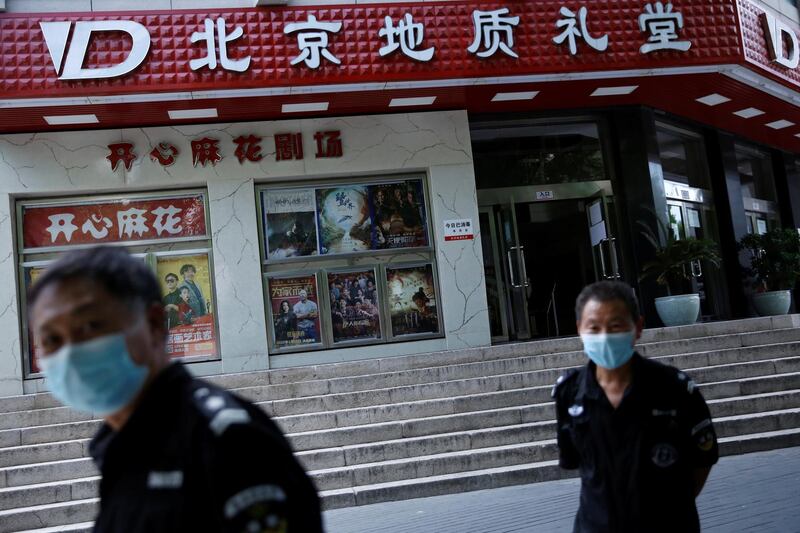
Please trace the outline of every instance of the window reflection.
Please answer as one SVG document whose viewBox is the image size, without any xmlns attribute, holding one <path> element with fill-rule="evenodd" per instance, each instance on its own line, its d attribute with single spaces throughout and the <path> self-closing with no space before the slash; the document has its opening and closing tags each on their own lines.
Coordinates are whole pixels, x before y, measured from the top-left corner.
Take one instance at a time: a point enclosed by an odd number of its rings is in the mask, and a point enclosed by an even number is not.
<svg viewBox="0 0 800 533">
<path fill-rule="evenodd" d="M 472 133 L 478 189 L 516 186 L 606 180 L 598 125 L 593 123 L 571 124 L 518 126 L 514 127 L 488 127 L 476 129 Z"/>
</svg>

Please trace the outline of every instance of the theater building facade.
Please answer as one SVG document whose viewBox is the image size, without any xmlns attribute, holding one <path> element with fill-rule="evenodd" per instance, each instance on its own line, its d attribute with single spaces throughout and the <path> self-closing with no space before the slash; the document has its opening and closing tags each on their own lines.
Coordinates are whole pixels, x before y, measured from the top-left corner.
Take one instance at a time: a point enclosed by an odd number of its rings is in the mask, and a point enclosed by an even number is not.
<svg viewBox="0 0 800 533">
<path fill-rule="evenodd" d="M 701 295 L 701 321 L 728 320 L 752 315 L 737 242 L 744 236 L 778 227 L 800 228 L 800 31 L 795 7 L 744 0 L 612 1 L 602 5 L 569 1 L 282 2 L 149 2 L 42 2 L 6 0 L 0 17 L 0 278 L 0 395 L 45 391 L 36 361 L 38 348 L 27 327 L 26 290 L 47 265 L 71 249 L 104 244 L 123 246 L 154 271 L 163 287 L 168 351 L 202 376 L 484 346 L 574 334 L 573 300 L 582 286 L 598 279 L 622 279 L 636 287 L 650 326 L 660 326 L 652 302 L 664 289 L 638 275 L 656 251 L 646 235 L 709 238 L 719 243 L 723 265 L 693 264 L 688 288 Z"/>
</svg>

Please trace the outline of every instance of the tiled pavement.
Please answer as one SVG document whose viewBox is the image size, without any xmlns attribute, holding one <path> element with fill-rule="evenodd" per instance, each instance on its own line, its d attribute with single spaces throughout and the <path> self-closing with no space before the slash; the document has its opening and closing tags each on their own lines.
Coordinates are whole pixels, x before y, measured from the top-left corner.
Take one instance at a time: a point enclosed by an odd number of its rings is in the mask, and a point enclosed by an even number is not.
<svg viewBox="0 0 800 533">
<path fill-rule="evenodd" d="M 578 498 L 579 481 L 572 479 L 560 481 L 411 500 L 335 510 L 326 513 L 327 533 L 461 533 L 570 532 Z M 698 504 L 704 532 L 725 533 L 742 532 L 775 533 L 800 533 L 800 447 L 723 458 L 713 471 Z"/>
</svg>

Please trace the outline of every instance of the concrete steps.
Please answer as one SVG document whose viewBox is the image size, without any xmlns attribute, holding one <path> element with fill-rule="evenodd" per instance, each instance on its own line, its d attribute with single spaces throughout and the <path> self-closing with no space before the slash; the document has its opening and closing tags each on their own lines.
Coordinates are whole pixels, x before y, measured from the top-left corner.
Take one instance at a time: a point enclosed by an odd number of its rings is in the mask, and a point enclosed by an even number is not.
<svg viewBox="0 0 800 533">
<path fill-rule="evenodd" d="M 586 361 L 577 338 L 541 342 L 216 377 L 210 379 L 259 404 L 284 429 L 298 456 L 317 484 L 326 508 L 330 508 L 555 479 L 566 475 L 557 468 L 551 388 L 559 374 Z M 800 444 L 800 316 L 752 320 L 646 331 L 640 350 L 645 355 L 686 370 L 700 386 L 714 415 L 723 454 L 734 454 Z M 0 399 L 0 531 L 89 531 L 96 508 L 97 473 L 88 456 L 88 442 L 100 423 L 92 417 L 57 406 L 48 393 Z"/>
</svg>

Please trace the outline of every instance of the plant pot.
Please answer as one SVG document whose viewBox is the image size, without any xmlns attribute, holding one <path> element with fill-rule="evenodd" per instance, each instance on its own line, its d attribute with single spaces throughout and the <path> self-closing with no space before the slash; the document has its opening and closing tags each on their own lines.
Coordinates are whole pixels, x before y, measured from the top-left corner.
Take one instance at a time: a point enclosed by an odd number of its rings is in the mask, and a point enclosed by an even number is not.
<svg viewBox="0 0 800 533">
<path fill-rule="evenodd" d="M 700 308 L 700 299 L 699 294 L 686 294 L 657 298 L 655 300 L 655 304 L 659 317 L 664 325 L 668 327 L 677 326 L 688 325 L 696 323 L 699 316 Z"/>
<path fill-rule="evenodd" d="M 791 305 L 791 291 L 787 290 L 780 291 L 770 291 L 753 295 L 753 304 L 756 311 L 760 316 L 769 316 L 784 315 L 788 313 Z"/>
</svg>

